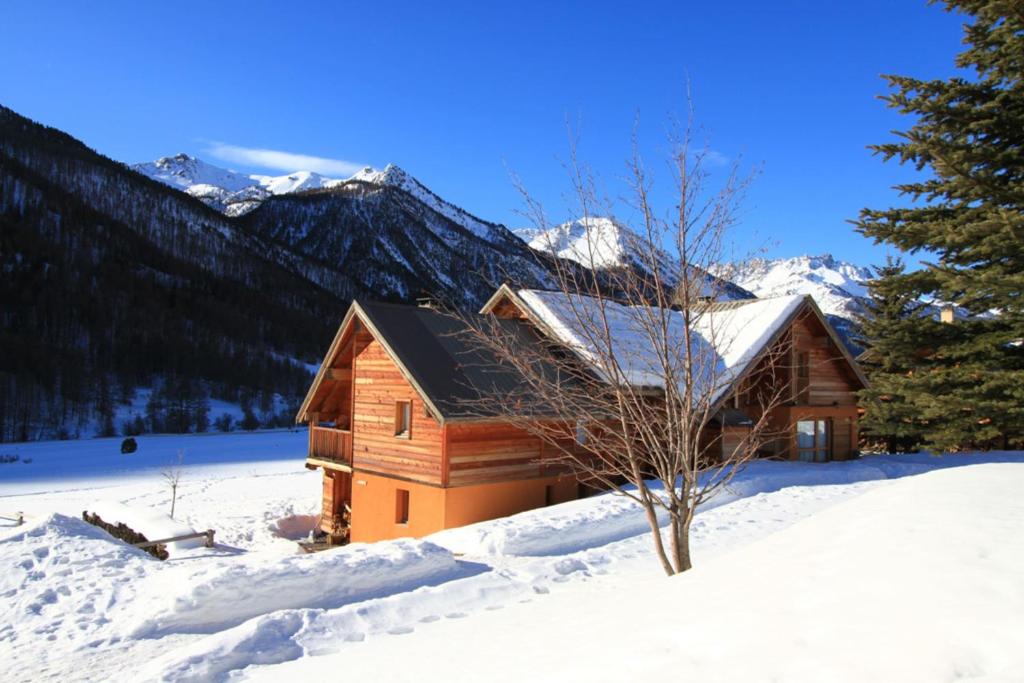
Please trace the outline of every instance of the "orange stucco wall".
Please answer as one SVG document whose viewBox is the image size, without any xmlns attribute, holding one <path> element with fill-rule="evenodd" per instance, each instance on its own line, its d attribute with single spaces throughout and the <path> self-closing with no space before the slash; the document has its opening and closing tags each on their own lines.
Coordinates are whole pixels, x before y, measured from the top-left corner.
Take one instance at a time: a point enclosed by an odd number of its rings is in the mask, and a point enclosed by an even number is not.
<svg viewBox="0 0 1024 683">
<path fill-rule="evenodd" d="M 551 504 L 576 499 L 578 488 L 576 479 L 567 475 L 447 488 L 425 485 L 370 473 L 356 472 L 353 476 L 351 542 L 369 542 L 404 537 L 419 537 L 445 529 L 496 518 L 544 506 L 549 500 L 549 485 Z M 396 523 L 396 509 L 398 490 L 409 491 L 409 518 L 406 524 Z"/>
<path fill-rule="evenodd" d="M 351 542 L 369 542 L 402 537 L 419 537 L 443 529 L 445 489 L 363 472 L 357 472 L 353 474 Z M 407 524 L 396 523 L 396 510 L 397 492 L 400 488 L 409 492 L 409 520 Z"/>
<path fill-rule="evenodd" d="M 502 482 L 450 488 L 446 490 L 445 529 L 505 516 L 544 506 L 548 501 L 547 487 L 552 486 L 550 503 L 559 503 L 577 498 L 577 480 L 571 476 L 565 476 Z"/>
</svg>

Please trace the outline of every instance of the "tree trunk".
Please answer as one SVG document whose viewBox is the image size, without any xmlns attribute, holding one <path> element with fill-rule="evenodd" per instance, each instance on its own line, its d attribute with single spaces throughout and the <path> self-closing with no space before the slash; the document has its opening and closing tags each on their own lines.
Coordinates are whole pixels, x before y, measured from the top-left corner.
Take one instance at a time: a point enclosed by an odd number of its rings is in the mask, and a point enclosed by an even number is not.
<svg viewBox="0 0 1024 683">
<path fill-rule="evenodd" d="M 682 573 L 692 568 L 692 563 L 690 551 L 690 540 L 689 536 L 691 517 L 688 513 L 681 517 L 677 515 L 673 515 L 671 527 L 672 529 L 672 539 L 673 561 L 675 573 Z"/>
<path fill-rule="evenodd" d="M 650 501 L 649 496 L 644 496 L 643 498 L 646 517 L 652 532 L 657 556 L 667 576 L 672 576 L 675 572 L 666 552 L 657 517 L 657 513 L 654 502 Z"/>
</svg>

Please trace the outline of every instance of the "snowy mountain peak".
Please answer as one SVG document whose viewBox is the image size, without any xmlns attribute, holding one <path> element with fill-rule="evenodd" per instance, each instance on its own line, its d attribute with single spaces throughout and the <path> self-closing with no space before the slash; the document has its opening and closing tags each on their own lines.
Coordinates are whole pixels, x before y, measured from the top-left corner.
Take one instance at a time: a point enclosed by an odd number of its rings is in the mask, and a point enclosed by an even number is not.
<svg viewBox="0 0 1024 683">
<path fill-rule="evenodd" d="M 389 163 L 382 171 L 367 167 L 356 173 L 345 182 L 357 181 L 384 187 L 392 187 L 403 191 L 429 208 L 477 236 L 488 241 L 506 241 L 514 238 L 505 227 L 481 220 L 463 209 L 443 199 L 414 177 L 395 164 Z"/>
<path fill-rule="evenodd" d="M 133 169 L 161 182 L 186 191 L 191 187 L 197 185 L 206 185 L 218 187 L 233 193 L 251 185 L 257 184 L 250 176 L 218 167 L 184 153 L 180 153 L 172 156 L 162 157 L 156 161 L 133 165 Z"/>
<path fill-rule="evenodd" d="M 869 269 L 839 260 L 827 253 L 820 255 L 807 255 L 778 259 L 754 259 L 738 267 L 732 266 L 721 269 L 720 274 L 761 297 L 794 294 L 810 294 L 826 314 L 852 319 L 863 310 L 864 299 L 868 292 L 865 284 L 872 276 Z"/>
<path fill-rule="evenodd" d="M 383 170 L 378 170 L 371 167 L 366 167 L 352 176 L 349 180 L 361 181 L 378 185 L 385 185 L 399 187 L 405 189 L 410 186 L 424 187 L 421 183 L 395 164 L 388 163 Z"/>
<path fill-rule="evenodd" d="M 635 260 L 632 256 L 635 236 L 629 229 L 610 217 L 587 217 L 567 222 L 546 230 L 528 228 L 515 231 L 532 248 L 574 261 L 591 268 L 604 269 L 623 266 Z"/>
<path fill-rule="evenodd" d="M 592 216 L 573 220 L 544 230 L 531 228 L 515 230 L 515 233 L 535 250 L 546 252 L 596 270 L 630 267 L 646 270 L 650 269 L 650 259 L 643 247 L 643 239 L 630 228 L 612 217 Z M 750 298 L 752 294 L 741 287 L 697 268 L 704 283 L 703 287 L 706 295 L 729 300 Z M 657 269 L 667 281 L 676 281 L 681 271 L 681 264 L 665 251 L 659 250 L 657 256 Z"/>
<path fill-rule="evenodd" d="M 239 215 L 250 211 L 271 195 L 284 194 L 338 185 L 344 181 L 325 177 L 312 171 L 298 171 L 280 176 L 241 173 L 215 166 L 183 152 L 172 156 L 162 157 L 153 162 L 132 165 L 133 169 L 153 179 L 182 190 L 206 203 L 212 207 L 229 215 Z"/>
</svg>

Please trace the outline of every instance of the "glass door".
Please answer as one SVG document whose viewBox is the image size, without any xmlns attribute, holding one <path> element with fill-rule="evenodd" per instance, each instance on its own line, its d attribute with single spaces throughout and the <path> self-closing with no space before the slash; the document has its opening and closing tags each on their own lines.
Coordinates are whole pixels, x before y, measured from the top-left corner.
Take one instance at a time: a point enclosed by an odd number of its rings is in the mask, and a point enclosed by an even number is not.
<svg viewBox="0 0 1024 683">
<path fill-rule="evenodd" d="M 805 462 L 825 462 L 830 460 L 830 426 L 829 420 L 801 420 L 796 423 L 798 459 Z"/>
</svg>

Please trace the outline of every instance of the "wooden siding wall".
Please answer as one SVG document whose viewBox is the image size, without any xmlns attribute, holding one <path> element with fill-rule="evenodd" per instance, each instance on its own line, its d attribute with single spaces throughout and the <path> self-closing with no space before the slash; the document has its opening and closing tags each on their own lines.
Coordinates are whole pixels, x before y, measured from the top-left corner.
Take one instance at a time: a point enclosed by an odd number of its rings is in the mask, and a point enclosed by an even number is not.
<svg viewBox="0 0 1024 683">
<path fill-rule="evenodd" d="M 855 447 L 857 434 L 856 419 L 849 416 L 857 402 L 856 392 L 860 385 L 841 354 L 817 320 L 806 314 L 794 322 L 788 334 L 783 337 L 777 352 L 769 357 L 776 363 L 775 369 L 768 367 L 767 358 L 740 388 L 739 401 L 729 400 L 726 407 L 737 407 L 752 419 L 757 420 L 760 416 L 758 393 L 766 397 L 773 396 L 777 390 L 769 386 L 773 382 L 788 389 L 782 397 L 781 403 L 769 417 L 769 431 L 777 436 L 761 446 L 762 453 L 795 458 L 794 427 L 797 418 L 833 418 L 833 458 L 846 459 Z M 797 357 L 802 351 L 809 355 L 808 391 L 798 400 L 795 386 Z"/>
<path fill-rule="evenodd" d="M 729 458 L 733 456 L 743 440 L 750 432 L 750 428 L 740 427 L 725 427 L 721 432 L 721 454 L 723 458 Z"/>
<path fill-rule="evenodd" d="M 839 349 L 833 343 L 827 333 L 816 321 L 805 316 L 793 325 L 793 354 L 806 351 L 809 355 L 809 394 L 805 404 L 826 406 L 837 405 L 855 405 L 857 384 L 848 369 Z"/>
<path fill-rule="evenodd" d="M 491 310 L 491 314 L 499 318 L 506 319 L 513 318 L 525 320 L 527 317 L 520 308 L 506 297 L 503 297 L 500 301 L 495 304 Z"/>
<path fill-rule="evenodd" d="M 357 339 L 353 377 L 354 386 L 353 411 L 353 465 L 357 468 L 433 484 L 441 484 L 442 429 L 434 419 L 425 415 L 422 400 L 380 344 L 368 336 Z M 409 438 L 395 437 L 396 400 L 412 400 L 412 423 Z"/>
<path fill-rule="evenodd" d="M 831 420 L 831 426 L 833 431 L 832 438 L 832 458 L 838 460 L 845 460 L 849 458 L 852 452 L 856 447 L 854 420 L 849 417 L 836 417 Z"/>
<path fill-rule="evenodd" d="M 481 424 L 453 424 L 448 427 L 447 458 L 450 466 L 448 484 L 453 486 L 541 476 L 544 471 L 539 461 L 542 452 L 540 439 L 516 427 L 491 423 Z"/>
</svg>

